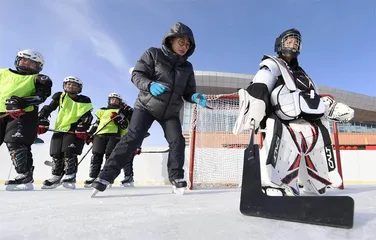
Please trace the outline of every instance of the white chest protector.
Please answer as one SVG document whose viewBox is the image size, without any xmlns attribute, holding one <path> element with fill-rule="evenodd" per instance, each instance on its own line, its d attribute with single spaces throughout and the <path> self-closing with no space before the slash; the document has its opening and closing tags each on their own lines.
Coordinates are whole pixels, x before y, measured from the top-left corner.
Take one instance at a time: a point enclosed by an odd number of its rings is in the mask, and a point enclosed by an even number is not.
<svg viewBox="0 0 376 240">
<path fill-rule="evenodd" d="M 278 86 L 272 90 L 270 95 L 271 99 L 271 103 L 275 114 L 280 118 L 284 120 L 293 120 L 301 117 L 305 118 L 306 117 L 311 119 L 320 118 L 324 114 L 326 109 L 323 101 L 319 95 L 318 95 L 315 87 L 307 93 L 297 88 L 294 77 L 290 71 L 289 68 L 285 62 L 277 57 L 266 55 L 268 58 L 262 61 L 260 65 L 268 67 L 277 77 L 282 76 L 284 83 Z"/>
</svg>

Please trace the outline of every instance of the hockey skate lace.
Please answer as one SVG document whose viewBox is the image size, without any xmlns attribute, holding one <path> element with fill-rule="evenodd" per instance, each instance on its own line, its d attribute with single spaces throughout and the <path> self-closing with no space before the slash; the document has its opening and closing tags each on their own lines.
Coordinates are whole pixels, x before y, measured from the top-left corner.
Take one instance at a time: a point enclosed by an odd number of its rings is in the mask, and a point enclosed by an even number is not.
<svg viewBox="0 0 376 240">
<path fill-rule="evenodd" d="M 61 179 L 63 177 L 60 176 L 54 175 L 48 179 L 48 181 L 53 182 L 54 182 Z"/>
<path fill-rule="evenodd" d="M 14 180 L 18 180 L 26 178 L 28 176 L 25 174 L 21 174 L 17 175 L 14 179 Z"/>
</svg>

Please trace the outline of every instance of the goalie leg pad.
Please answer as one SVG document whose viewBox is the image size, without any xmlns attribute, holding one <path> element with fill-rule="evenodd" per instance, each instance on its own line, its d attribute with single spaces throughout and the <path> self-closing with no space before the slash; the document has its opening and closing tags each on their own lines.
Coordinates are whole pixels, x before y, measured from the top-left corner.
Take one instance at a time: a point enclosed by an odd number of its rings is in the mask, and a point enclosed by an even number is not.
<svg viewBox="0 0 376 240">
<path fill-rule="evenodd" d="M 263 187 L 282 188 L 284 195 L 291 195 L 289 196 L 299 195 L 298 178 L 299 169 L 301 158 L 300 146 L 297 144 L 300 140 L 300 136 L 292 132 L 291 128 L 282 123 L 276 118 L 268 118 L 266 122 L 267 132 L 266 130 L 266 135 L 263 141 L 263 146 L 260 150 L 261 178 Z"/>
<path fill-rule="evenodd" d="M 329 134 L 322 134 L 322 128 L 316 124 L 307 122 L 307 121 L 300 119 L 301 120 L 296 120 L 290 123 L 290 127 L 296 132 L 300 134 L 301 138 L 302 159 L 299 171 L 299 179 L 303 186 L 303 191 L 313 193 L 320 195 L 324 195 L 326 192 L 326 187 L 332 184 L 329 177 L 328 164 L 326 156 L 328 147 L 331 151 L 330 137 Z"/>
</svg>

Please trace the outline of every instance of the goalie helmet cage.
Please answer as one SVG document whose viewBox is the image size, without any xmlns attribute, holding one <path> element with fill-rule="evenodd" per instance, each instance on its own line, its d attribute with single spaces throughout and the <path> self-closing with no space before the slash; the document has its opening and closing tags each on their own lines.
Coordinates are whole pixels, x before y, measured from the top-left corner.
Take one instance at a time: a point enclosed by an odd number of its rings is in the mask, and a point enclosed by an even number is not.
<svg viewBox="0 0 376 240">
<path fill-rule="evenodd" d="M 249 130 L 244 131 L 236 136 L 231 132 L 238 115 L 239 105 L 239 97 L 237 93 L 232 94 L 207 95 L 207 105 L 210 107 L 204 108 L 200 107 L 196 104 L 192 105 L 191 120 L 188 143 L 189 141 L 189 189 L 216 188 L 235 188 L 241 186 L 243 166 L 243 159 L 244 149 L 247 148 L 249 140 Z M 342 179 L 341 157 L 340 157 L 338 131 L 337 124 L 333 121 L 330 129 L 328 121 L 326 125 L 330 131 L 332 141 L 336 154 L 336 159 L 339 173 Z M 260 132 L 256 136 L 256 143 L 262 147 L 262 138 Z M 339 189 L 343 189 L 343 185 Z"/>
</svg>

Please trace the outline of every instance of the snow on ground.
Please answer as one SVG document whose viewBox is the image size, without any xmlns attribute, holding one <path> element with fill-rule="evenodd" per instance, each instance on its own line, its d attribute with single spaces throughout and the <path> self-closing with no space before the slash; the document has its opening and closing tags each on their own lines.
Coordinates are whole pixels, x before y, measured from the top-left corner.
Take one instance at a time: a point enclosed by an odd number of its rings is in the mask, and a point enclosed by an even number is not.
<svg viewBox="0 0 376 240">
<path fill-rule="evenodd" d="M 39 185 L 34 191 L 24 192 L 6 192 L 3 186 L 0 187 L 0 239 L 81 239 L 154 239 L 251 239 L 264 240 L 302 239 L 306 240 L 315 239 L 374 239 L 376 235 L 376 186 L 349 186 L 345 189 L 338 194 L 352 196 L 355 201 L 355 223 L 353 229 L 340 229 L 251 217 L 242 215 L 239 210 L 240 189 L 195 190 L 189 191 L 184 196 L 172 195 L 170 186 L 158 186 L 126 188 L 114 186 L 102 193 L 98 194 L 96 198 L 90 198 L 91 190 L 80 186 L 75 190 L 67 190 L 62 187 L 52 190 L 41 190 Z"/>
</svg>

